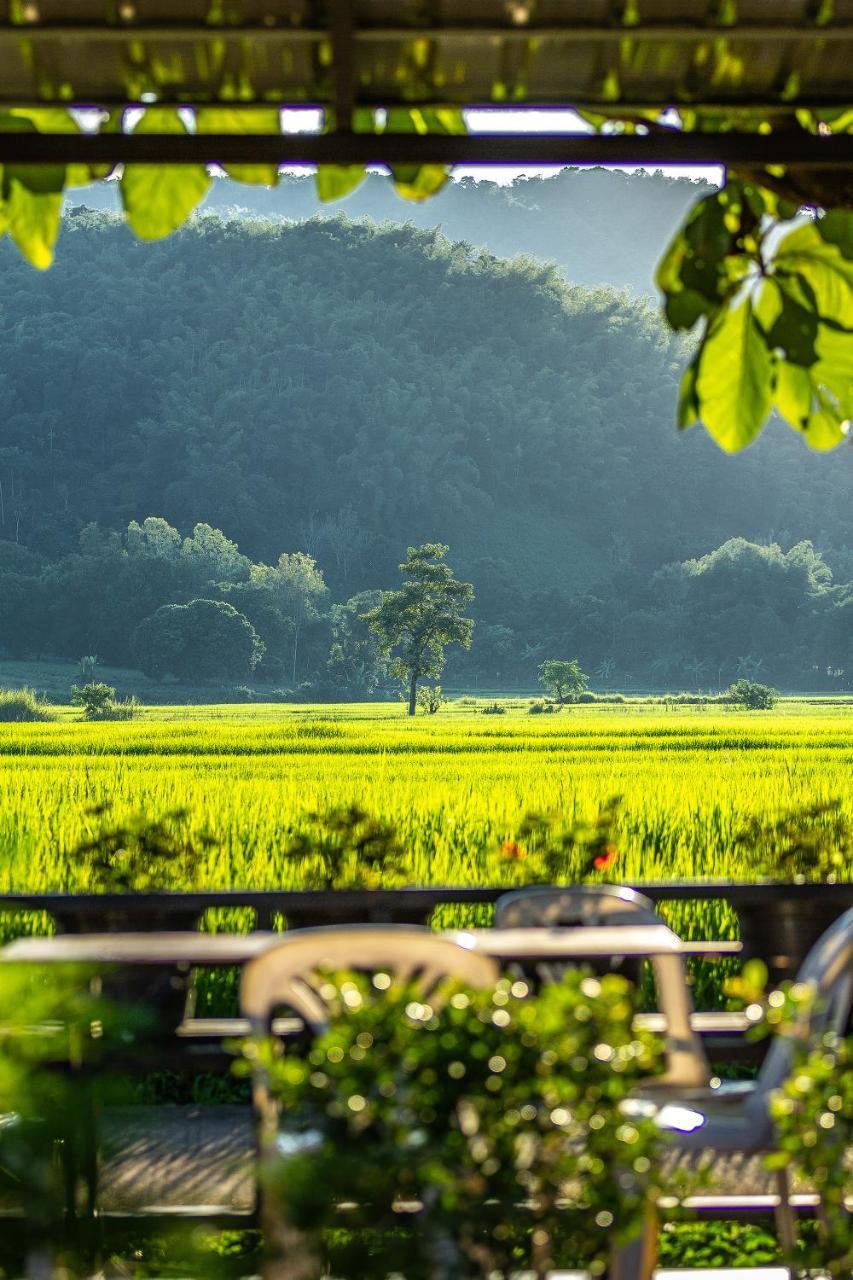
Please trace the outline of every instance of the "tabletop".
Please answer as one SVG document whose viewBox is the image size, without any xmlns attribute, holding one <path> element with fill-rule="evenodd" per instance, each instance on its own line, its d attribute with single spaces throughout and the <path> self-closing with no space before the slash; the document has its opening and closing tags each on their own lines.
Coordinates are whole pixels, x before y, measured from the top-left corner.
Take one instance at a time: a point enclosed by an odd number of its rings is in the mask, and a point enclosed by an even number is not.
<svg viewBox="0 0 853 1280">
<path fill-rule="evenodd" d="M 77 934 L 21 938 L 0 949 L 0 963 L 15 962 L 46 963 L 72 963 L 206 967 L 244 964 L 290 935 L 265 931 L 245 934 L 207 934 L 193 930 L 147 933 Z M 740 949 L 740 943 L 684 943 L 665 925 L 612 926 L 583 925 L 558 928 L 532 927 L 503 929 L 493 928 L 448 931 L 445 935 L 467 949 L 482 951 L 496 959 L 510 960 L 613 956 L 638 957 L 669 955 L 736 954 Z"/>
</svg>

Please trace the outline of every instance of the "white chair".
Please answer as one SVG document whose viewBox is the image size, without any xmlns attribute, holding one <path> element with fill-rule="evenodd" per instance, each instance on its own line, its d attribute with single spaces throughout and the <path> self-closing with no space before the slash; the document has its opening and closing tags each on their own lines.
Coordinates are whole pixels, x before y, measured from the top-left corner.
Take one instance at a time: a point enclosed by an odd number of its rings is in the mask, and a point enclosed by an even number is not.
<svg viewBox="0 0 853 1280">
<path fill-rule="evenodd" d="M 667 1131 L 680 1153 L 737 1153 L 746 1156 L 770 1153 L 776 1148 L 775 1132 L 769 1106 L 771 1095 L 792 1074 L 798 1045 L 811 1044 L 827 1031 L 845 1034 L 853 1002 L 853 909 L 847 911 L 823 934 L 807 956 L 795 981 L 812 987 L 816 1000 L 813 1010 L 801 1020 L 794 1037 L 777 1037 L 772 1043 L 755 1080 L 725 1084 L 713 1090 L 679 1092 L 673 1089 L 665 1100 L 637 1099 L 635 1110 L 654 1109 L 659 1126 Z M 775 1214 L 780 1241 L 788 1251 L 796 1244 L 796 1219 L 790 1200 L 790 1186 L 785 1169 L 776 1174 L 778 1201 Z M 651 1275 L 651 1270 L 638 1272 L 638 1280 Z"/>
<path fill-rule="evenodd" d="M 616 885 L 586 885 L 567 887 L 532 887 L 511 892 L 498 899 L 495 908 L 495 926 L 507 928 L 538 926 L 552 928 L 612 925 L 624 926 L 661 925 L 665 923 L 650 901 L 634 890 Z M 653 1082 L 656 1089 L 663 1090 L 707 1087 L 710 1080 L 710 1069 L 700 1037 L 691 1028 L 693 1005 L 687 981 L 683 958 L 677 954 L 650 956 L 660 1009 L 666 1016 L 667 1070 Z M 537 962 L 536 972 L 545 981 L 559 981 L 569 962 Z"/>
<path fill-rule="evenodd" d="M 489 987 L 496 983 L 500 974 L 495 962 L 423 927 L 350 925 L 346 926 L 295 930 L 247 964 L 243 971 L 240 995 L 241 1011 L 250 1021 L 254 1035 L 271 1033 L 273 1014 L 284 1006 L 298 1015 L 313 1034 L 321 1032 L 327 1022 L 328 1007 L 321 993 L 325 970 L 387 971 L 401 981 L 416 981 L 425 997 L 431 995 L 444 978 L 455 978 L 472 987 Z M 293 1280 L 305 1280 L 316 1275 L 314 1261 L 304 1253 L 299 1233 L 291 1230 L 270 1196 L 260 1196 L 259 1213 L 268 1250 L 288 1258 L 287 1275 Z M 279 1111 L 268 1092 L 263 1074 L 256 1071 L 253 1083 L 253 1100 L 259 1124 L 259 1160 L 276 1159 L 279 1153 Z M 280 1272 L 274 1260 L 262 1273 L 266 1280 L 279 1280 Z"/>
<path fill-rule="evenodd" d="M 285 1006 L 294 1011 L 316 1035 L 326 1024 L 328 1008 L 320 992 L 323 970 L 388 971 L 400 981 L 416 981 L 426 996 L 444 979 L 453 977 L 472 987 L 486 987 L 497 982 L 500 972 L 491 958 L 466 949 L 424 927 L 351 925 L 296 930 L 270 946 L 243 968 L 240 997 L 242 1015 L 250 1020 L 254 1034 L 268 1034 L 274 1010 Z"/>
</svg>

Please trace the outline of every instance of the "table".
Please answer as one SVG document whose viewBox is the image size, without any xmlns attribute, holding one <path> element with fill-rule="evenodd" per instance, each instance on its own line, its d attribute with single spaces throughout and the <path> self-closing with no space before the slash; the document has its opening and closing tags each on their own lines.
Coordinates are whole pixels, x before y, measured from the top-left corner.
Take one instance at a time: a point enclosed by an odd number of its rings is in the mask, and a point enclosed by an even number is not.
<svg viewBox="0 0 853 1280">
<path fill-rule="evenodd" d="M 271 946 L 287 938 L 288 934 L 262 931 L 245 934 L 205 934 L 194 930 L 150 933 L 66 934 L 49 937 L 28 937 L 15 940 L 0 949 L 0 962 L 67 963 L 209 967 L 245 964 Z M 580 926 L 559 928 L 490 928 L 446 931 L 445 936 L 467 948 L 481 950 L 498 960 L 564 959 L 607 956 L 648 957 L 667 955 L 717 956 L 740 953 L 740 942 L 684 942 L 665 925 L 629 926 Z"/>
<path fill-rule="evenodd" d="M 680 1086 L 706 1085 L 711 1074 L 706 1056 L 692 1021 L 693 1010 L 683 968 L 684 955 L 697 954 L 696 944 L 684 943 L 668 926 L 662 925 L 499 928 L 452 930 L 444 935 L 467 949 L 480 951 L 502 962 L 539 962 L 620 956 L 649 959 L 653 968 L 660 1012 L 666 1024 L 667 1070 L 661 1083 L 678 1082 Z M 184 931 L 167 933 L 82 934 L 20 939 L 0 950 L 0 963 L 76 963 L 124 967 L 149 966 L 187 970 L 197 967 L 244 965 L 287 936 L 266 931 L 240 935 Z M 739 943 L 728 944 L 726 953 L 737 953 Z M 183 1021 L 179 1015 L 172 1021 L 172 1032 Z M 713 954 L 720 954 L 722 944 L 713 943 Z"/>
</svg>

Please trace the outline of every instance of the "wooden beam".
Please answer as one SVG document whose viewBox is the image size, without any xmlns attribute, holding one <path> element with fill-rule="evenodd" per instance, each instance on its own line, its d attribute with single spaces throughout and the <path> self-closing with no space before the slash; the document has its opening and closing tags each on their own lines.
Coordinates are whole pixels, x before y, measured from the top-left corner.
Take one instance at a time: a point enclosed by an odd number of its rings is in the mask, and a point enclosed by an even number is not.
<svg viewBox="0 0 853 1280">
<path fill-rule="evenodd" d="M 411 164 L 444 163 L 450 165 L 683 165 L 791 165 L 824 169 L 853 167 L 853 135 L 818 136 L 803 132 L 766 134 L 734 132 L 709 134 L 656 131 L 646 135 L 553 134 L 549 135 L 500 134 L 446 135 L 328 133 L 324 134 L 245 135 L 223 134 L 102 134 L 0 133 L 0 164 L 137 163 L 162 164 Z"/>
</svg>

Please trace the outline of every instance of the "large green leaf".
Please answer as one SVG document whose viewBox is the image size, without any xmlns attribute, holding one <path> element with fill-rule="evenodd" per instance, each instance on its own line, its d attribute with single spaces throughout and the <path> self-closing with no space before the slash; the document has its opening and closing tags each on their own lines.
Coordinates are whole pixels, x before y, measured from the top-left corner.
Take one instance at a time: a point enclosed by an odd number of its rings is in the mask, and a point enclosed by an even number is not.
<svg viewBox="0 0 853 1280">
<path fill-rule="evenodd" d="M 819 318 L 853 329 L 853 261 L 845 257 L 838 244 L 827 241 L 812 222 L 792 230 L 779 244 L 774 261 L 776 274 L 780 276 L 794 275 L 802 278 L 812 291 Z"/>
<path fill-rule="evenodd" d="M 813 398 L 811 375 L 807 369 L 801 366 L 783 361 L 778 361 L 776 371 L 776 379 L 774 395 L 774 404 L 778 411 L 793 428 L 802 430 L 811 413 Z"/>
<path fill-rule="evenodd" d="M 773 358 L 755 318 L 751 297 L 746 297 L 736 305 L 721 310 L 711 323 L 700 354 L 696 382 L 696 394 L 703 422 L 714 439 L 726 451 L 735 452 L 746 446 L 759 434 L 771 410 L 773 389 Z"/>
<path fill-rule="evenodd" d="M 123 203 L 129 224 L 139 238 L 147 240 L 164 238 L 180 227 L 207 192 L 211 179 L 206 169 L 199 165 L 171 165 L 129 164 L 124 167 L 120 185 Z M 147 110 L 136 128 L 136 132 L 163 133 L 179 133 L 187 131 L 175 108 L 152 108 Z"/>
<path fill-rule="evenodd" d="M 853 259 L 853 212 L 842 209 L 828 211 L 816 221 L 816 227 L 822 239 L 837 246 L 844 257 L 848 259 Z"/>
<path fill-rule="evenodd" d="M 450 169 L 442 165 L 400 166 L 391 166 L 395 190 L 404 198 L 414 201 L 422 201 L 439 192 L 450 178 Z"/>
<path fill-rule="evenodd" d="M 366 171 L 363 165 L 344 166 L 328 165 L 323 165 L 318 167 L 316 175 L 316 186 L 318 198 L 323 202 L 327 202 L 343 198 L 357 188 L 366 176 Z"/>
<path fill-rule="evenodd" d="M 216 106 L 197 108 L 195 114 L 197 132 L 201 134 L 255 134 L 272 135 L 280 133 L 280 116 L 278 107 L 262 107 L 244 108 Z M 229 176 L 236 180 L 248 184 L 274 186 L 279 182 L 279 173 L 277 164 L 228 164 L 222 166 Z"/>
<path fill-rule="evenodd" d="M 696 393 L 697 360 L 695 358 L 685 370 L 680 383 L 678 403 L 677 422 L 679 430 L 683 430 L 695 424 L 700 418 L 700 408 Z"/>
<path fill-rule="evenodd" d="M 817 360 L 812 371 L 812 375 L 817 384 L 830 392 L 838 404 L 840 417 L 847 418 L 853 416 L 853 334 L 822 325 L 816 338 Z"/>
<path fill-rule="evenodd" d="M 31 264 L 41 270 L 46 270 L 53 262 L 53 251 L 60 225 L 62 202 L 62 193 L 41 194 L 33 191 L 14 178 L 7 182 L 4 173 L 4 189 L 8 188 L 6 199 L 9 232 L 23 254 Z"/>
</svg>

